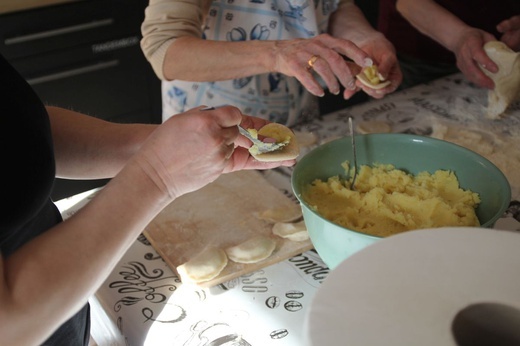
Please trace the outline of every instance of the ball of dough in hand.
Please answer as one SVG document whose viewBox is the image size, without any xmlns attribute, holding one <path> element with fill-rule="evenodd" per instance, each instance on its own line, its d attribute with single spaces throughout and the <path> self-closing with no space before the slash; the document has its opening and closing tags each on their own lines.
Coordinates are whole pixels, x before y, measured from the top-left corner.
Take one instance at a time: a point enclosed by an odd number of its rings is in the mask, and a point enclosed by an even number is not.
<svg viewBox="0 0 520 346">
<path fill-rule="evenodd" d="M 488 92 L 488 98 L 487 117 L 491 119 L 497 119 L 504 113 L 511 103 L 520 98 L 520 53 L 515 52 L 502 42 L 498 41 L 491 41 L 484 44 L 484 49 L 489 57 L 497 64 L 499 69 L 497 73 L 492 73 L 486 69 L 481 67 L 482 71 L 493 80 L 496 87 Z"/>
</svg>

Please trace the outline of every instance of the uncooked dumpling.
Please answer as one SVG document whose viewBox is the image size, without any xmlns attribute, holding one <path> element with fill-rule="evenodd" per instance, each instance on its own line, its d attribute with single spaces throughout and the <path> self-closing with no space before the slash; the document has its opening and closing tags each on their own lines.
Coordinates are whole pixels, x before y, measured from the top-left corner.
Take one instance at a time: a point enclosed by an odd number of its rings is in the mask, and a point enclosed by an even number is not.
<svg viewBox="0 0 520 346">
<path fill-rule="evenodd" d="M 267 258 L 271 255 L 274 250 L 276 246 L 276 241 L 272 238 L 260 235 L 249 239 L 240 244 L 226 249 L 226 253 L 230 260 L 240 263 L 255 263 Z"/>
<path fill-rule="evenodd" d="M 392 128 L 388 123 L 381 121 L 374 120 L 370 120 L 368 121 L 364 121 L 358 124 L 356 128 L 358 132 L 363 134 L 374 133 L 388 133 L 392 132 Z"/>
<path fill-rule="evenodd" d="M 520 53 L 515 52 L 502 42 L 498 41 L 492 41 L 485 44 L 484 48 L 489 57 L 497 64 L 499 69 L 497 73 L 492 73 L 486 69 L 481 67 L 484 73 L 492 79 L 495 84 L 495 89 L 488 92 L 488 98 L 487 117 L 493 119 L 497 119 L 503 114 L 510 104 L 520 98 Z"/>
<path fill-rule="evenodd" d="M 258 218 L 263 220 L 276 223 L 277 222 L 290 222 L 299 219 L 302 215 L 301 207 L 295 204 L 288 207 L 284 207 L 269 209 L 263 211 L 256 214 Z"/>
<path fill-rule="evenodd" d="M 183 264 L 176 268 L 179 275 L 184 283 L 188 282 L 192 282 L 196 283 L 210 280 L 218 276 L 227 264 L 228 260 L 226 254 L 222 249 L 211 247 L 203 251 Z"/>
<path fill-rule="evenodd" d="M 277 123 L 269 123 L 257 131 L 257 136 L 259 135 L 275 139 L 277 143 L 286 143 L 284 146 L 277 150 L 263 153 L 258 152 L 258 148 L 254 145 L 249 149 L 250 153 L 256 160 L 266 162 L 273 162 L 296 159 L 299 155 L 300 149 L 297 139 L 293 131 L 284 125 Z"/>
<path fill-rule="evenodd" d="M 310 238 L 304 221 L 294 223 L 287 223 L 279 222 L 274 224 L 272 230 L 274 234 L 283 238 L 288 239 L 294 241 L 304 241 Z"/>
<path fill-rule="evenodd" d="M 365 85 L 373 89 L 381 89 L 389 85 L 390 85 L 391 81 L 386 80 L 386 82 L 378 71 L 377 65 L 371 65 L 373 66 L 365 67 L 357 76 L 356 74 L 357 79 L 361 81 Z"/>
<path fill-rule="evenodd" d="M 300 148 L 303 148 L 310 147 L 317 143 L 318 139 L 317 135 L 314 133 L 306 131 L 296 131 L 295 129 L 294 133 L 295 135 Z"/>
</svg>

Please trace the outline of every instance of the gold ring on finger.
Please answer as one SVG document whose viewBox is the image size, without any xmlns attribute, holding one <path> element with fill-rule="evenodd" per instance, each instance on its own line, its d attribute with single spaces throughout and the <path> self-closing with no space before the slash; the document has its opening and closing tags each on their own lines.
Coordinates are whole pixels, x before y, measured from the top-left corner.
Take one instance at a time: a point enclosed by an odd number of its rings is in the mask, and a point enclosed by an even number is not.
<svg viewBox="0 0 520 346">
<path fill-rule="evenodd" d="M 316 61 L 318 60 L 319 56 L 317 55 L 313 55 L 308 61 L 308 65 L 307 69 L 309 69 L 309 70 L 313 68 Z"/>
</svg>

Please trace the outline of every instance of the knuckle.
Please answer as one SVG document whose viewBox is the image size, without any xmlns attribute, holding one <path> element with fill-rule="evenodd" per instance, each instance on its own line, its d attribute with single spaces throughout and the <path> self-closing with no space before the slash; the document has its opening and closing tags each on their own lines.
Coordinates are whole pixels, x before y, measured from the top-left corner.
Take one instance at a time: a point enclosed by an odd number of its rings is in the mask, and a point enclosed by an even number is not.
<svg viewBox="0 0 520 346">
<path fill-rule="evenodd" d="M 330 55 L 329 61 L 333 64 L 339 66 L 341 67 L 339 68 L 343 68 L 347 71 L 348 67 L 344 62 L 344 60 L 342 56 L 334 51 L 330 51 L 333 53 Z"/>
</svg>

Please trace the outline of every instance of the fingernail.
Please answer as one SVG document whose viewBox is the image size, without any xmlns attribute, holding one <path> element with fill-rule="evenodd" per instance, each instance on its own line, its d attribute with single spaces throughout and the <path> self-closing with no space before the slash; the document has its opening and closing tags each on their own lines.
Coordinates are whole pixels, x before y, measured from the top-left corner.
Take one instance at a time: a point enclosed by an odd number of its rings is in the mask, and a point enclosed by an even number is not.
<svg viewBox="0 0 520 346">
<path fill-rule="evenodd" d="M 370 58 L 365 58 L 364 61 L 364 65 L 365 67 L 369 67 L 373 65 L 373 60 Z"/>
<path fill-rule="evenodd" d="M 350 90 L 355 90 L 356 87 L 355 82 L 356 81 L 352 80 L 347 84 L 347 89 Z"/>
<path fill-rule="evenodd" d="M 338 95 L 340 92 L 340 90 L 338 89 L 331 92 L 335 95 Z"/>
</svg>

